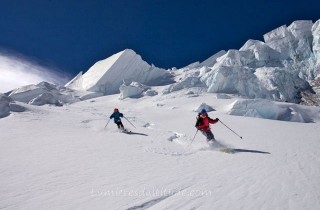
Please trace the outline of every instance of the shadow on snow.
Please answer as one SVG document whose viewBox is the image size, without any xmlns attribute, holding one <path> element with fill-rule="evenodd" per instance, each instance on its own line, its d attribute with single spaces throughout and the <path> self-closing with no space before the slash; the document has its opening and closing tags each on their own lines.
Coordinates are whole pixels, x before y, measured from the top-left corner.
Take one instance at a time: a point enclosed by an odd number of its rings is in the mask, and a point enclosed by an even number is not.
<svg viewBox="0 0 320 210">
<path fill-rule="evenodd" d="M 253 153 L 266 154 L 270 154 L 272 153 L 257 150 L 253 150 L 241 149 L 232 149 L 233 153 Z"/>
<path fill-rule="evenodd" d="M 131 132 L 123 132 L 123 133 L 131 135 L 136 135 L 149 136 L 147 134 L 135 132 L 129 131 Z"/>
</svg>

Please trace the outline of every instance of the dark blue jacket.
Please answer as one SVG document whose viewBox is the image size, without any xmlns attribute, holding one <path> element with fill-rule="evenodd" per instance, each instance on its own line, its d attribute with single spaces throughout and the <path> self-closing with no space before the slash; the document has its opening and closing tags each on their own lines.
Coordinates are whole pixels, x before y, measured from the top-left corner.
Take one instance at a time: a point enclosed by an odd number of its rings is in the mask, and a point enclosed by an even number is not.
<svg viewBox="0 0 320 210">
<path fill-rule="evenodd" d="M 121 117 L 123 117 L 123 114 L 119 112 L 114 112 L 110 117 L 110 119 L 114 118 L 114 122 L 116 123 L 117 122 L 121 122 L 120 116 Z"/>
</svg>

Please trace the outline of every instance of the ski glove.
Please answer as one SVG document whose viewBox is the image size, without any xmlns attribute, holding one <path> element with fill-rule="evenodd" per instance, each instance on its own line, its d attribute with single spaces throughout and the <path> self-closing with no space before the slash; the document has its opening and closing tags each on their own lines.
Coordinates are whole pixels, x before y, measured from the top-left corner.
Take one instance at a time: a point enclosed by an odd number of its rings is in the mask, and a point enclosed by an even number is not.
<svg viewBox="0 0 320 210">
<path fill-rule="evenodd" d="M 214 119 L 218 121 L 219 121 L 219 118 Z"/>
</svg>

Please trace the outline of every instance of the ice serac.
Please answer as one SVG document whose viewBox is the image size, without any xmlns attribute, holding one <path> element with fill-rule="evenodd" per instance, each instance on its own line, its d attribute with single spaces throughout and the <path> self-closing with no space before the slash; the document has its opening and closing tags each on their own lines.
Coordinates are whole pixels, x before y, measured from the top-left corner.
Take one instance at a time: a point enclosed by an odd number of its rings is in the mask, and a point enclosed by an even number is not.
<svg viewBox="0 0 320 210">
<path fill-rule="evenodd" d="M 277 102 L 261 99 L 253 99 L 255 100 L 247 99 L 244 100 L 240 99 L 234 102 L 230 107 L 230 110 L 227 112 L 231 115 L 254 117 L 266 119 L 295 122 L 308 123 L 314 122 L 314 120 L 319 120 L 319 110 L 316 108 L 312 108 L 301 105 L 294 104 L 290 103 L 285 103 Z"/>
<path fill-rule="evenodd" d="M 305 38 L 309 40 L 310 41 L 312 41 L 312 34 L 311 30 L 313 25 L 312 21 L 308 20 L 299 20 L 294 22 L 288 26 L 288 30 L 293 34 L 296 39 L 300 39 Z"/>
<path fill-rule="evenodd" d="M 284 25 L 264 35 L 264 39 L 267 45 L 281 53 L 283 59 L 287 59 L 289 58 L 298 60 L 298 59 L 311 57 L 312 51 L 311 47 L 312 43 L 312 29 L 313 25 L 312 21 L 300 20 L 298 21 L 294 21 L 291 25 L 287 27 Z"/>
<path fill-rule="evenodd" d="M 253 57 L 257 60 L 256 61 L 255 65 L 258 66 L 270 65 L 274 65 L 274 62 L 279 61 L 280 55 L 281 54 L 277 51 L 268 46 L 267 44 L 261 41 L 255 40 L 248 40 L 240 49 L 239 51 L 245 51 L 249 52 L 255 56 Z"/>
<path fill-rule="evenodd" d="M 201 80 L 207 87 L 207 92 L 237 94 L 250 98 L 260 98 L 297 103 L 301 102 L 303 93 L 312 93 L 313 91 L 310 85 L 320 73 L 320 20 L 313 24 L 312 21 L 304 21 L 300 20 L 292 23 L 288 27 L 284 25 L 263 35 L 265 42 L 254 40 L 249 40 L 238 50 L 230 50 L 225 54 L 216 59 L 217 62 L 211 68 L 203 74 L 198 74 Z"/>
<path fill-rule="evenodd" d="M 253 62 L 254 61 L 254 57 L 251 53 L 247 51 L 229 50 L 227 53 L 217 59 L 219 64 L 225 66 L 244 66 L 249 64 Z"/>
<path fill-rule="evenodd" d="M 226 54 L 226 51 L 224 50 L 222 50 L 220 51 L 207 59 L 199 64 L 199 66 L 205 66 L 210 67 L 215 66 L 213 65 L 217 63 L 217 58 L 221 57 L 222 55 Z"/>
<path fill-rule="evenodd" d="M 13 100 L 12 99 L 8 97 L 3 94 L 0 93 L 0 118 L 4 117 L 8 115 L 9 115 L 10 111 L 9 103 Z"/>
<path fill-rule="evenodd" d="M 311 32 L 312 30 L 313 39 L 312 48 L 314 53 L 318 60 L 319 61 L 320 59 L 320 20 L 316 21 L 312 27 Z M 320 63 L 320 62 L 317 62 L 319 63 Z"/>
<path fill-rule="evenodd" d="M 73 89 L 77 89 L 77 87 L 81 87 L 82 83 L 82 78 L 83 72 L 81 71 L 80 73 L 65 85 L 65 87 L 67 87 Z"/>
<path fill-rule="evenodd" d="M 132 82 L 132 83 L 128 85 L 124 84 L 123 83 L 120 87 L 120 94 L 119 98 L 121 99 L 130 98 L 137 98 L 141 97 L 143 92 L 149 89 L 150 89 L 150 87 L 139 83 L 137 82 Z"/>
<path fill-rule="evenodd" d="M 80 99 L 76 97 L 77 93 L 70 90 L 70 89 L 46 82 L 40 82 L 39 84 L 35 85 L 29 85 L 21 87 L 10 92 L 9 97 L 16 101 L 17 101 L 34 105 L 37 105 L 52 104 L 60 106 L 63 104 L 67 103 L 71 103 L 75 102 L 80 101 Z"/>
<path fill-rule="evenodd" d="M 264 35 L 264 39 L 266 44 L 275 50 L 281 53 L 283 59 L 287 59 L 290 58 L 291 51 L 293 42 L 295 41 L 295 38 L 289 29 L 284 25 L 280 27 L 276 29 L 275 29 L 268 33 Z"/>
<path fill-rule="evenodd" d="M 168 71 L 150 65 L 146 62 L 142 60 L 141 56 L 137 54 L 132 50 L 126 49 L 104 60 L 99 61 L 92 66 L 85 74 L 81 75 L 80 74 L 74 79 L 65 87 L 67 87 L 78 90 L 82 90 L 94 92 L 98 92 L 102 93 L 106 95 L 112 94 L 119 93 L 119 89 L 123 82 L 130 83 L 134 81 L 142 84 L 149 85 L 160 85 L 167 84 L 172 82 L 171 75 Z"/>
<path fill-rule="evenodd" d="M 0 118 L 6 117 L 6 116 L 10 115 L 11 112 L 22 112 L 26 110 L 25 107 L 22 106 L 18 104 L 17 105 L 13 99 L 9 97 L 4 94 L 0 93 Z"/>
</svg>

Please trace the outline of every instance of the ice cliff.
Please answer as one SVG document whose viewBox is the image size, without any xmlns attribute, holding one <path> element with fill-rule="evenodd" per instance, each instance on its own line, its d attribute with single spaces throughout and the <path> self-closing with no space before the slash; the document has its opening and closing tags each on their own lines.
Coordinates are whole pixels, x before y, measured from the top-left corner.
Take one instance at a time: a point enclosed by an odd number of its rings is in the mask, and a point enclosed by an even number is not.
<svg viewBox="0 0 320 210">
<path fill-rule="evenodd" d="M 302 93 L 306 93 L 312 94 L 315 87 L 310 86 L 320 73 L 320 20 L 314 23 L 302 20 L 294 22 L 288 26 L 282 26 L 265 34 L 264 41 L 252 40 L 248 40 L 239 50 L 231 49 L 226 52 L 221 51 L 204 62 L 191 65 L 172 71 L 179 80 L 167 88 L 163 93 L 169 93 L 183 88 L 187 88 L 196 86 L 201 87 L 205 86 L 208 92 L 235 94 L 251 98 L 258 98 L 299 103 L 302 101 Z"/>
</svg>

